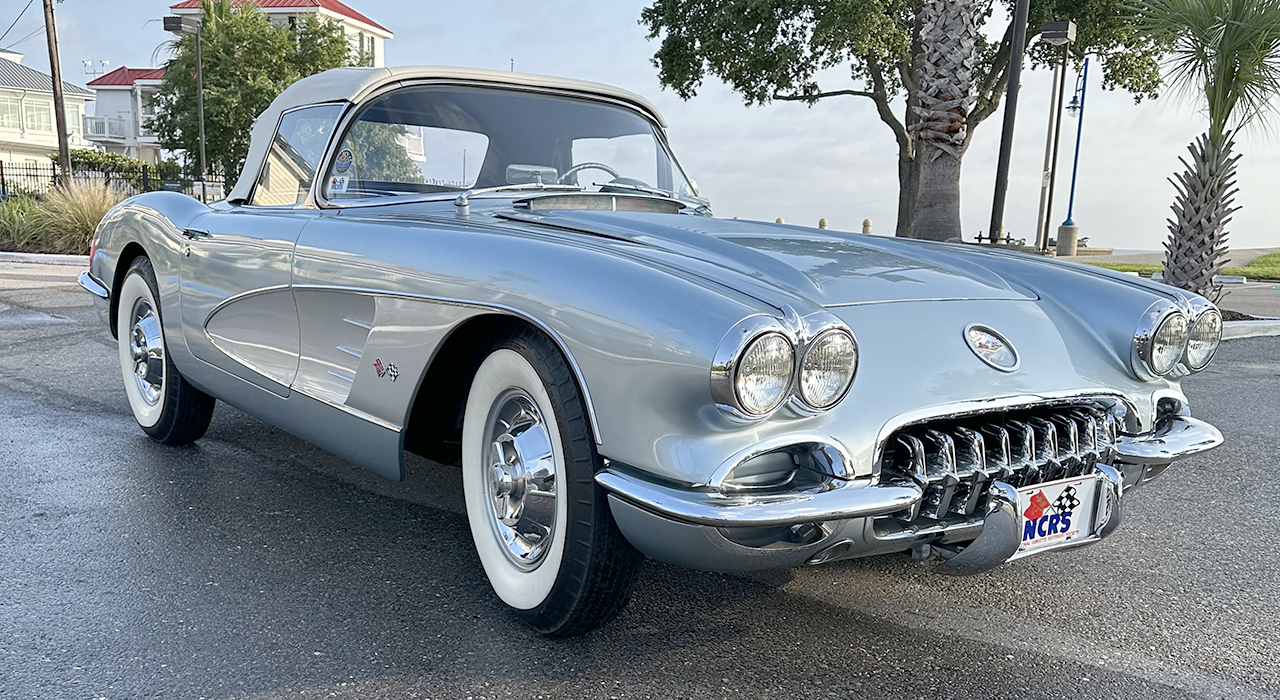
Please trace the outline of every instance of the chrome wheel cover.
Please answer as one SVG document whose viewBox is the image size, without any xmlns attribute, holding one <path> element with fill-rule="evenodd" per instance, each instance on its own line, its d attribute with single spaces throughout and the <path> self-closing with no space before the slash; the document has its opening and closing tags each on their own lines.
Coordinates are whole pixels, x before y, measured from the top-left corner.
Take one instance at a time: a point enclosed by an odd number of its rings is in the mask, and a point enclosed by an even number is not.
<svg viewBox="0 0 1280 700">
<path fill-rule="evenodd" d="M 164 391 L 165 369 L 164 348 L 159 318 L 148 299 L 140 298 L 135 301 L 130 317 L 128 344 L 133 364 L 132 378 L 141 397 L 148 405 L 155 406 L 161 399 Z"/>
<path fill-rule="evenodd" d="M 490 525 L 505 555 L 518 568 L 526 571 L 538 568 L 550 547 L 556 529 L 556 459 L 548 427 L 534 399 L 521 389 L 510 389 L 499 396 L 490 410 L 484 433 L 484 472 L 482 480 Z"/>
</svg>

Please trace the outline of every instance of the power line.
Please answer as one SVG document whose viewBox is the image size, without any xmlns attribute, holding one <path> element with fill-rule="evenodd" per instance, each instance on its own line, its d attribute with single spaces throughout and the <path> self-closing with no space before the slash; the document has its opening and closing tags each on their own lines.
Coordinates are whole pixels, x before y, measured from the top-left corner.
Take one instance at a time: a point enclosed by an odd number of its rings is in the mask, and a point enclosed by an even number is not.
<svg viewBox="0 0 1280 700">
<path fill-rule="evenodd" d="M 24 37 L 10 44 L 6 47 L 3 47 L 4 50 L 9 50 L 30 39 L 41 33 L 43 33 L 45 29 L 43 23 L 40 27 Z"/>
<path fill-rule="evenodd" d="M 27 4 L 3 34 L 0 34 L 0 42 L 4 39 L 22 17 L 32 4 L 34 0 L 28 0 Z"/>
</svg>

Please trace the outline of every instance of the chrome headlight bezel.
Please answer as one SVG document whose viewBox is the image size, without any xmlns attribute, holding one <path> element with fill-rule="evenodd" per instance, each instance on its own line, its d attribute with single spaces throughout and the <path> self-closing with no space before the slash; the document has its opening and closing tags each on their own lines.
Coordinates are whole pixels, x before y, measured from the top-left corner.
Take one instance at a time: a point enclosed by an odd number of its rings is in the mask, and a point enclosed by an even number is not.
<svg viewBox="0 0 1280 700">
<path fill-rule="evenodd" d="M 1179 306 L 1168 300 L 1159 300 L 1149 307 L 1140 320 L 1133 338 L 1131 358 L 1132 369 L 1141 379 L 1150 380 L 1167 377 L 1178 369 L 1185 354 L 1186 345 L 1190 324 L 1187 315 Z M 1179 318 L 1185 324 L 1175 361 L 1166 369 L 1160 372 L 1155 363 L 1156 337 L 1167 322 L 1176 323 Z"/>
<path fill-rule="evenodd" d="M 1190 372 L 1198 372 L 1204 370 L 1212 361 L 1221 343 L 1223 324 L 1221 313 L 1217 307 L 1206 299 L 1197 299 L 1197 303 L 1193 304 L 1193 320 L 1188 323 L 1188 341 L 1181 360 Z M 1198 363 L 1193 362 L 1191 351 L 1191 338 L 1202 323 L 1212 323 L 1215 316 L 1217 320 L 1218 332 L 1211 349 L 1202 362 Z"/>
<path fill-rule="evenodd" d="M 799 358 L 796 376 L 796 386 L 795 397 L 806 408 L 813 411 L 826 411 L 838 404 L 847 395 L 856 377 L 860 356 L 860 352 L 857 341 L 852 332 L 842 325 L 833 325 L 820 331 L 805 343 L 803 354 Z M 813 401 L 804 393 L 804 373 L 812 351 L 825 341 L 836 336 L 844 336 L 852 346 L 852 362 L 848 373 L 849 375 L 843 386 L 830 401 L 820 404 Z"/>
<path fill-rule="evenodd" d="M 759 315 L 743 319 L 730 330 L 721 342 L 714 359 L 711 371 L 711 391 L 714 402 L 723 410 L 737 418 L 754 421 L 766 418 L 787 402 L 787 397 L 794 385 L 796 370 L 796 334 L 774 317 Z M 737 388 L 738 372 L 743 355 L 754 343 L 771 334 L 780 335 L 790 344 L 792 353 L 792 370 L 790 379 L 779 401 L 770 409 L 762 413 L 754 413 L 741 404 Z"/>
</svg>

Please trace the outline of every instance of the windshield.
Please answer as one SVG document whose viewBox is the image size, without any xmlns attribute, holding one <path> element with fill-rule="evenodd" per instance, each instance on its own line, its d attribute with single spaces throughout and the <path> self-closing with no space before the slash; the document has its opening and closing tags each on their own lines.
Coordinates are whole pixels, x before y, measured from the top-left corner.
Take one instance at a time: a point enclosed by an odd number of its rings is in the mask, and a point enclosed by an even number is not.
<svg viewBox="0 0 1280 700">
<path fill-rule="evenodd" d="M 696 193 L 670 154 L 652 121 L 629 109 L 586 100 L 511 90 L 449 87 L 419 87 L 399 89 L 369 104 L 349 128 L 327 173 L 324 188 L 327 199 L 347 199 L 536 184 L 578 186 L 588 191 L 652 191 L 682 197 L 693 197 Z"/>
</svg>

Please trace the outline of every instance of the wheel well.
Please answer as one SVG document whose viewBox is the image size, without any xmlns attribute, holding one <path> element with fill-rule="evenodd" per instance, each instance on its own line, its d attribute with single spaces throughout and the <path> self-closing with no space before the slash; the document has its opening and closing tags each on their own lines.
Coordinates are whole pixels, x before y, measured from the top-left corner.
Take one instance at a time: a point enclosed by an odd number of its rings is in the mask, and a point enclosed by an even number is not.
<svg viewBox="0 0 1280 700">
<path fill-rule="evenodd" d="M 488 314 L 468 319 L 450 332 L 428 367 L 418 387 L 405 431 L 404 446 L 405 450 L 444 464 L 456 464 L 461 460 L 461 430 L 467 395 L 476 372 L 487 355 L 486 351 L 500 339 L 514 332 L 527 329 L 545 335 L 544 331 L 523 319 L 503 314 Z"/>
<path fill-rule="evenodd" d="M 546 336 L 564 353 L 563 347 L 543 329 L 524 319 L 510 315 L 493 313 L 470 318 L 451 331 L 432 360 L 419 384 L 404 432 L 404 450 L 444 464 L 458 464 L 461 459 L 461 432 L 467 397 L 475 374 L 493 346 L 500 340 L 518 332 L 527 331 Z M 579 390 L 585 398 L 587 389 L 579 385 Z M 588 422 L 594 421 L 588 410 Z M 564 356 L 567 364 L 572 365 L 570 359 Z"/>
<path fill-rule="evenodd" d="M 115 267 L 110 297 L 110 310 L 109 319 L 112 336 L 118 338 L 117 325 L 118 299 L 125 275 L 133 261 L 139 257 L 146 257 L 146 252 L 138 242 L 130 242 L 122 250 Z"/>
</svg>

